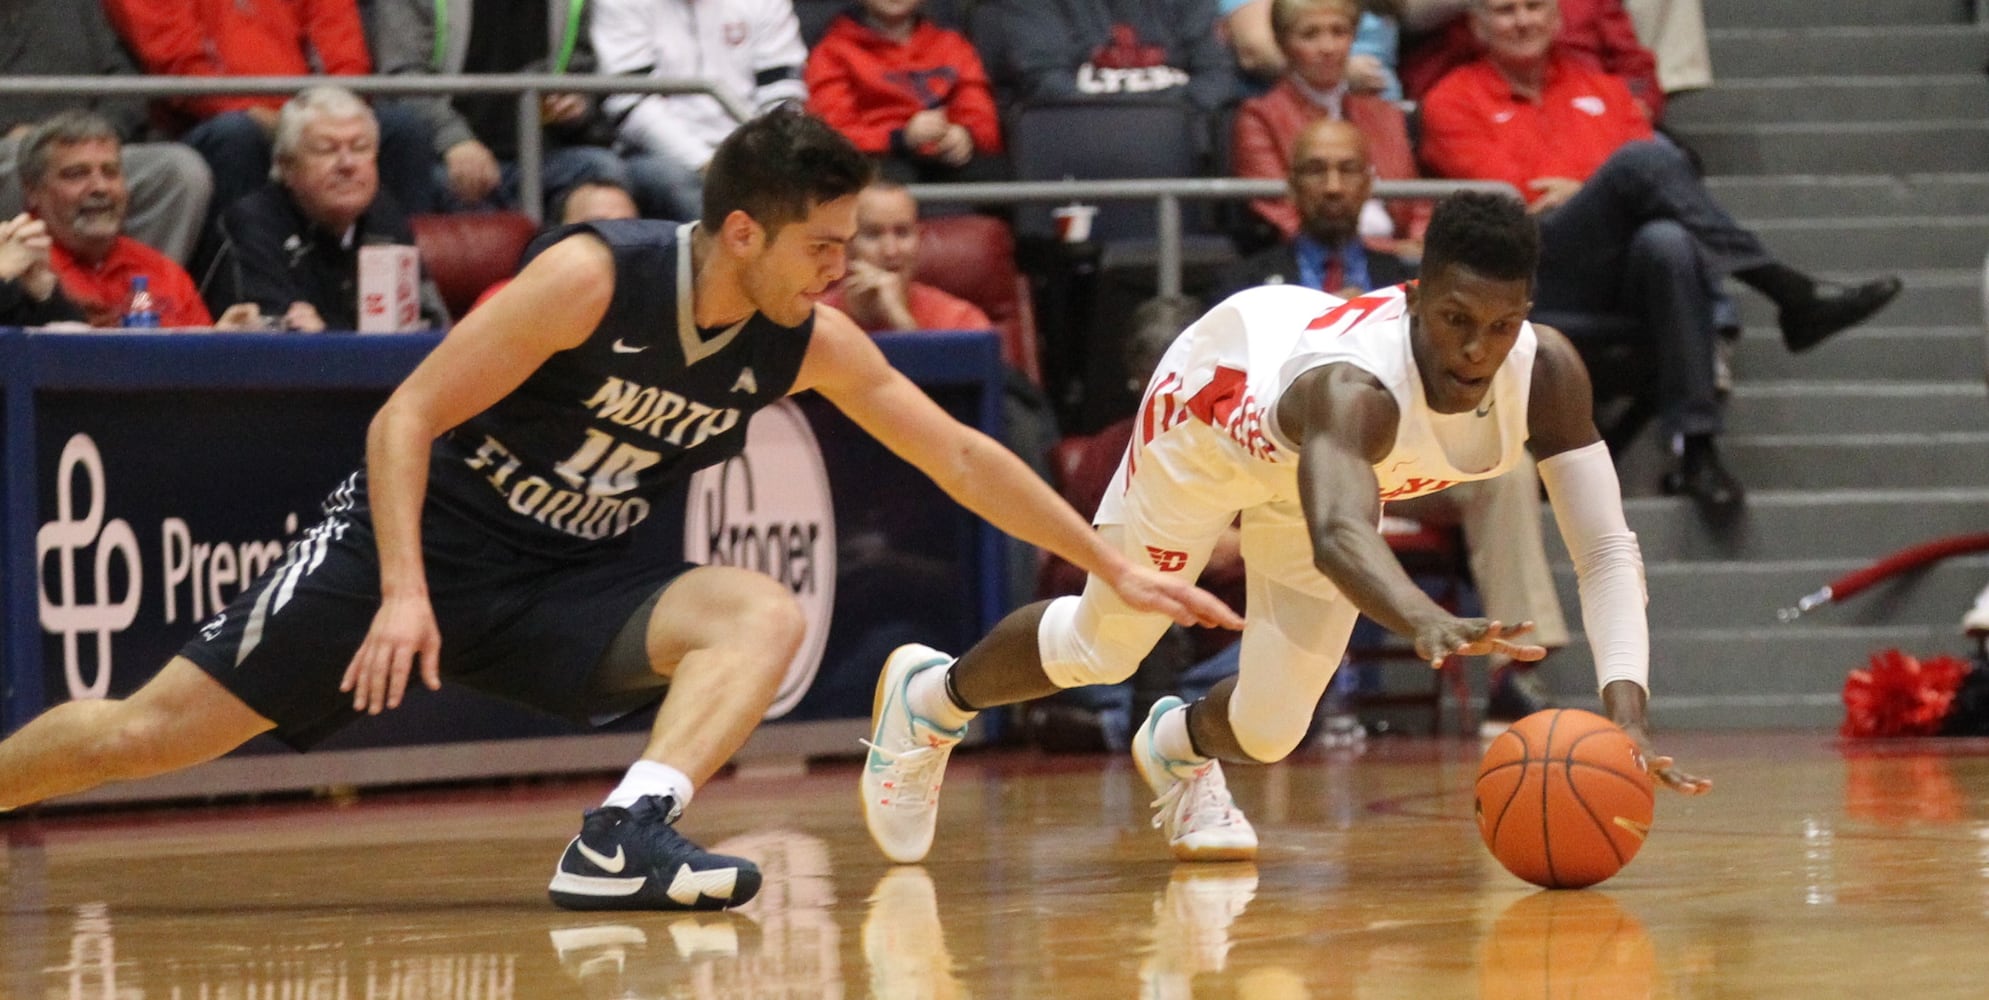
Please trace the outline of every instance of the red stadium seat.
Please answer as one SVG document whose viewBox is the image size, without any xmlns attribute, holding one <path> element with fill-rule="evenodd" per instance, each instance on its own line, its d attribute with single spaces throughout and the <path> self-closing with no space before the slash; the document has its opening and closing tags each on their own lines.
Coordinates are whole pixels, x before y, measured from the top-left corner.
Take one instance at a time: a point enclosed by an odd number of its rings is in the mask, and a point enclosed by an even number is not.
<svg viewBox="0 0 1989 1000">
<path fill-rule="evenodd" d="M 1035 317 L 1027 277 L 1016 267 L 1014 238 L 1007 224 L 989 216 L 966 214 L 925 219 L 920 222 L 919 266 L 915 278 L 977 305 L 995 325 L 1002 338 L 1004 359 L 1040 387 L 1041 381 Z"/>
<path fill-rule="evenodd" d="M 454 319 L 463 317 L 485 289 L 514 275 L 524 250 L 539 228 L 526 214 L 511 212 L 469 212 L 463 213 L 413 215 L 410 221 L 425 273 L 436 285 Z"/>
</svg>

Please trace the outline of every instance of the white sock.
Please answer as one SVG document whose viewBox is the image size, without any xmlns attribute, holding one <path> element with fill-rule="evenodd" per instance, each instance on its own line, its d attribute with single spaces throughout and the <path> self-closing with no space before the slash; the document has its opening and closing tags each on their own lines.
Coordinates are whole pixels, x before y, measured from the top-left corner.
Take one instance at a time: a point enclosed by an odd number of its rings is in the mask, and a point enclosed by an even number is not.
<svg viewBox="0 0 1989 1000">
<path fill-rule="evenodd" d="M 1153 744 L 1156 751 L 1167 760 L 1199 764 L 1207 759 L 1195 751 L 1187 727 L 1188 708 L 1184 705 L 1163 714 L 1155 725 Z"/>
<path fill-rule="evenodd" d="M 914 675 L 907 685 L 907 700 L 913 714 L 943 729 L 956 730 L 966 725 L 978 713 L 959 709 L 946 690 L 946 675 L 954 666 L 950 664 L 943 668 L 929 668 Z"/>
<path fill-rule="evenodd" d="M 680 812 L 688 806 L 694 791 L 692 782 L 684 773 L 670 766 L 649 760 L 638 760 L 629 768 L 621 782 L 604 801 L 603 806 L 631 807 L 643 796 L 656 795 L 672 798 Z"/>
</svg>

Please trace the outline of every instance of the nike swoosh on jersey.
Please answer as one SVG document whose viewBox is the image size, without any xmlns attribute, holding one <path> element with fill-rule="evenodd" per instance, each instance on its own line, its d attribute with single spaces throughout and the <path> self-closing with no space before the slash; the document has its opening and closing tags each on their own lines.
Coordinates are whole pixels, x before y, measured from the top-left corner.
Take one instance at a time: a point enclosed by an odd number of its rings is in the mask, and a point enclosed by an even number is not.
<svg viewBox="0 0 1989 1000">
<path fill-rule="evenodd" d="M 625 865 L 625 854 L 621 845 L 617 844 L 615 854 L 610 857 L 593 850 L 582 840 L 576 839 L 575 844 L 581 854 L 588 860 L 604 871 L 614 874 L 622 871 Z"/>
<path fill-rule="evenodd" d="M 611 345 L 613 352 L 621 354 L 629 354 L 640 353 L 648 349 L 648 345 L 627 345 L 619 338 Z"/>
</svg>

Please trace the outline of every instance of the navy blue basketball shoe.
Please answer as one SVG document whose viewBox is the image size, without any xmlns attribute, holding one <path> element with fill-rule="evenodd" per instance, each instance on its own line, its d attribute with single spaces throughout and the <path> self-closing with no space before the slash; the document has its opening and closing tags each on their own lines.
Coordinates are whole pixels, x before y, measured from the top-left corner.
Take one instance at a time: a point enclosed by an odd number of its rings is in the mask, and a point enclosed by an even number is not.
<svg viewBox="0 0 1989 1000">
<path fill-rule="evenodd" d="M 681 836 L 672 826 L 680 811 L 671 797 L 645 796 L 629 808 L 606 806 L 586 812 L 581 833 L 566 847 L 548 891 L 553 904 L 569 910 L 719 910 L 750 901 L 760 888 L 762 876 L 758 866 L 743 858 L 710 853 Z"/>
</svg>

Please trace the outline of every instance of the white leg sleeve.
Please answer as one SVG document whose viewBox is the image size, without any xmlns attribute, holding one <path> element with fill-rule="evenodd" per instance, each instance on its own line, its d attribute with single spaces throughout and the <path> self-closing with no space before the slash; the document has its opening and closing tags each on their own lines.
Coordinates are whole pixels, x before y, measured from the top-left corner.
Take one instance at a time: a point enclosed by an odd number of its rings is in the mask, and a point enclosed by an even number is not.
<svg viewBox="0 0 1989 1000">
<path fill-rule="evenodd" d="M 1283 759 L 1303 741 L 1318 704 L 1343 657 L 1358 611 L 1312 564 L 1303 518 L 1293 503 L 1252 508 L 1243 513 L 1241 549 L 1246 569 L 1247 623 L 1241 641 L 1240 672 L 1227 714 L 1239 746 L 1256 761 L 1271 762 Z"/>
<path fill-rule="evenodd" d="M 1563 540 L 1575 563 L 1583 620 L 1595 664 L 1599 690 L 1615 680 L 1631 680 L 1649 690 L 1649 634 L 1645 610 L 1647 594 L 1640 548 L 1624 517 L 1619 481 L 1605 443 L 1599 442 L 1540 461 L 1539 475 L 1546 488 Z"/>
</svg>

